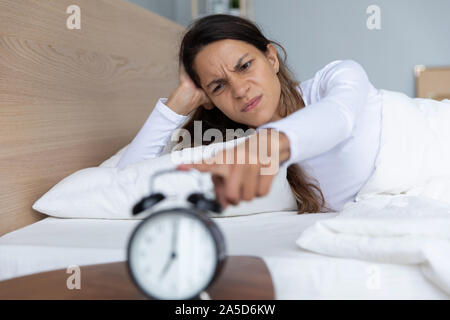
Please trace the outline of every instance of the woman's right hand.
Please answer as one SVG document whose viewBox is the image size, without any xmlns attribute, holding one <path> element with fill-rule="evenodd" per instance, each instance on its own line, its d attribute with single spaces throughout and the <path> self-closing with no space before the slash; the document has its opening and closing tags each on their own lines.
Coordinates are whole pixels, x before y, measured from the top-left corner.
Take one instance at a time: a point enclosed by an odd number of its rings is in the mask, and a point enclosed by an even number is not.
<svg viewBox="0 0 450 320">
<path fill-rule="evenodd" d="M 167 106 L 178 114 L 187 115 L 191 112 L 197 108 L 202 105 L 207 109 L 211 109 L 215 106 L 213 104 L 205 92 L 201 88 L 197 88 L 195 84 L 192 80 L 181 65 L 179 72 L 179 84 L 177 88 L 172 92 L 166 103 Z"/>
</svg>

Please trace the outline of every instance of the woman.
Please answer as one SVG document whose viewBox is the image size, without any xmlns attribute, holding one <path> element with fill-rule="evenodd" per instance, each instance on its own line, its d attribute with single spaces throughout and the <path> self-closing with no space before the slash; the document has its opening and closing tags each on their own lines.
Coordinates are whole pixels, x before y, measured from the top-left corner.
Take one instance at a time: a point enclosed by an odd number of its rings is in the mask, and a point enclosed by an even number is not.
<svg viewBox="0 0 450 320">
<path fill-rule="evenodd" d="M 317 72 L 314 77 L 300 84 L 294 80 L 286 64 L 286 51 L 277 42 L 268 40 L 252 22 L 239 17 L 227 15 L 211 15 L 195 21 L 185 34 L 181 43 L 179 55 L 180 68 L 179 85 L 168 98 L 160 98 L 152 113 L 119 162 L 119 167 L 145 159 L 159 156 L 174 130 L 183 125 L 193 135 L 195 120 L 202 120 L 202 132 L 212 128 L 220 129 L 224 138 L 226 129 L 258 129 L 251 137 L 259 146 L 273 150 L 280 165 L 287 165 L 287 179 L 298 204 L 298 213 L 336 211 L 340 210 L 345 203 L 352 200 L 371 175 L 379 148 L 381 121 L 381 97 L 379 91 L 371 85 L 363 68 L 353 60 L 333 61 Z M 179 169 L 195 168 L 204 172 L 211 172 L 217 198 L 224 207 L 230 204 L 236 205 L 242 200 L 248 201 L 268 193 L 275 174 L 261 175 L 262 162 L 258 153 L 249 148 L 249 140 L 245 140 L 246 159 L 257 159 L 244 164 L 213 161 L 200 164 L 180 165 Z M 262 139 L 262 129 L 267 129 L 271 133 L 279 133 L 275 141 L 270 134 L 269 139 Z M 280 46 L 285 54 L 282 61 L 273 44 Z M 214 156 L 216 160 L 223 159 L 225 153 L 221 152 Z"/>
</svg>

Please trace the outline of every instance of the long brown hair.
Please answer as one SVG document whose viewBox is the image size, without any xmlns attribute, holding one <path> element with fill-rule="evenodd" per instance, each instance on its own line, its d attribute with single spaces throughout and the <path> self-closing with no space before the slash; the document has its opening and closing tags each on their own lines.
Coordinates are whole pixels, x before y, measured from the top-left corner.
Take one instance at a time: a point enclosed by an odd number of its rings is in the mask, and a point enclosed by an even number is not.
<svg viewBox="0 0 450 320">
<path fill-rule="evenodd" d="M 204 17 L 193 22 L 188 28 L 181 42 L 179 54 L 179 64 L 183 63 L 184 68 L 197 87 L 201 88 L 199 77 L 193 67 L 194 59 L 203 47 L 213 42 L 226 39 L 231 39 L 244 41 L 254 46 L 262 52 L 266 53 L 268 44 L 272 43 L 278 46 L 283 50 L 284 56 L 283 60 L 277 55 L 280 62 L 278 76 L 281 86 L 280 100 L 278 110 L 280 116 L 284 117 L 305 106 L 303 99 L 297 88 L 301 91 L 299 84 L 293 77 L 286 63 L 287 55 L 285 50 L 279 43 L 267 39 L 253 22 L 237 16 L 217 14 Z M 298 214 L 321 212 L 330 209 L 325 206 L 325 200 L 322 192 L 316 181 L 306 174 L 304 170 L 297 164 L 292 164 L 287 169 L 287 179 L 296 201 L 298 209 Z M 200 105 L 192 114 L 188 120 L 183 126 L 193 137 L 194 131 L 194 121 L 202 121 L 202 136 L 205 131 L 211 128 L 220 130 L 223 137 L 226 137 L 226 129 L 241 129 L 245 132 L 250 128 L 246 125 L 233 121 L 226 116 L 216 107 L 209 110 Z M 209 141 L 201 141 L 202 144 L 207 145 Z"/>
</svg>

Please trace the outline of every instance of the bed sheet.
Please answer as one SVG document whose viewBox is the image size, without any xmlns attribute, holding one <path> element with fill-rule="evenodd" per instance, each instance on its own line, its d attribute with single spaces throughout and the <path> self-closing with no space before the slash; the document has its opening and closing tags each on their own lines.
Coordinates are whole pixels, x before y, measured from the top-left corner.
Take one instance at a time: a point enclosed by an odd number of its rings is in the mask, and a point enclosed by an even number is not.
<svg viewBox="0 0 450 320">
<path fill-rule="evenodd" d="M 304 229 L 312 225 L 317 220 L 333 217 L 337 213 L 309 214 L 298 215 L 293 211 L 264 213 L 244 216 L 214 219 L 225 235 L 228 255 L 248 255 L 261 257 L 267 265 L 273 280 L 276 299 L 449 299 L 445 293 L 425 279 L 417 266 L 375 263 L 358 260 L 330 257 L 309 252 L 297 247 L 295 241 Z M 71 265 L 87 265 L 120 261 L 126 261 L 126 244 L 131 233 L 140 220 L 66 219 L 49 217 L 40 221 L 0 237 L 0 280 L 46 271 L 65 268 Z"/>
</svg>

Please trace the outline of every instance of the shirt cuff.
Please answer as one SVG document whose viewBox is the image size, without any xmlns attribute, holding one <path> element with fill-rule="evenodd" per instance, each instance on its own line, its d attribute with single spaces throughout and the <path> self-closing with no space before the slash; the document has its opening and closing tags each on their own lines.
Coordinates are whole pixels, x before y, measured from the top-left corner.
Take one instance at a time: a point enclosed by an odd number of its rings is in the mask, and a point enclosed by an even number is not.
<svg viewBox="0 0 450 320">
<path fill-rule="evenodd" d="M 165 103 L 167 102 L 168 98 L 159 98 L 157 102 L 155 109 L 160 112 L 163 116 L 172 122 L 178 125 L 179 125 L 185 121 L 189 116 L 187 115 L 182 115 L 177 113 L 168 107 Z"/>
</svg>

